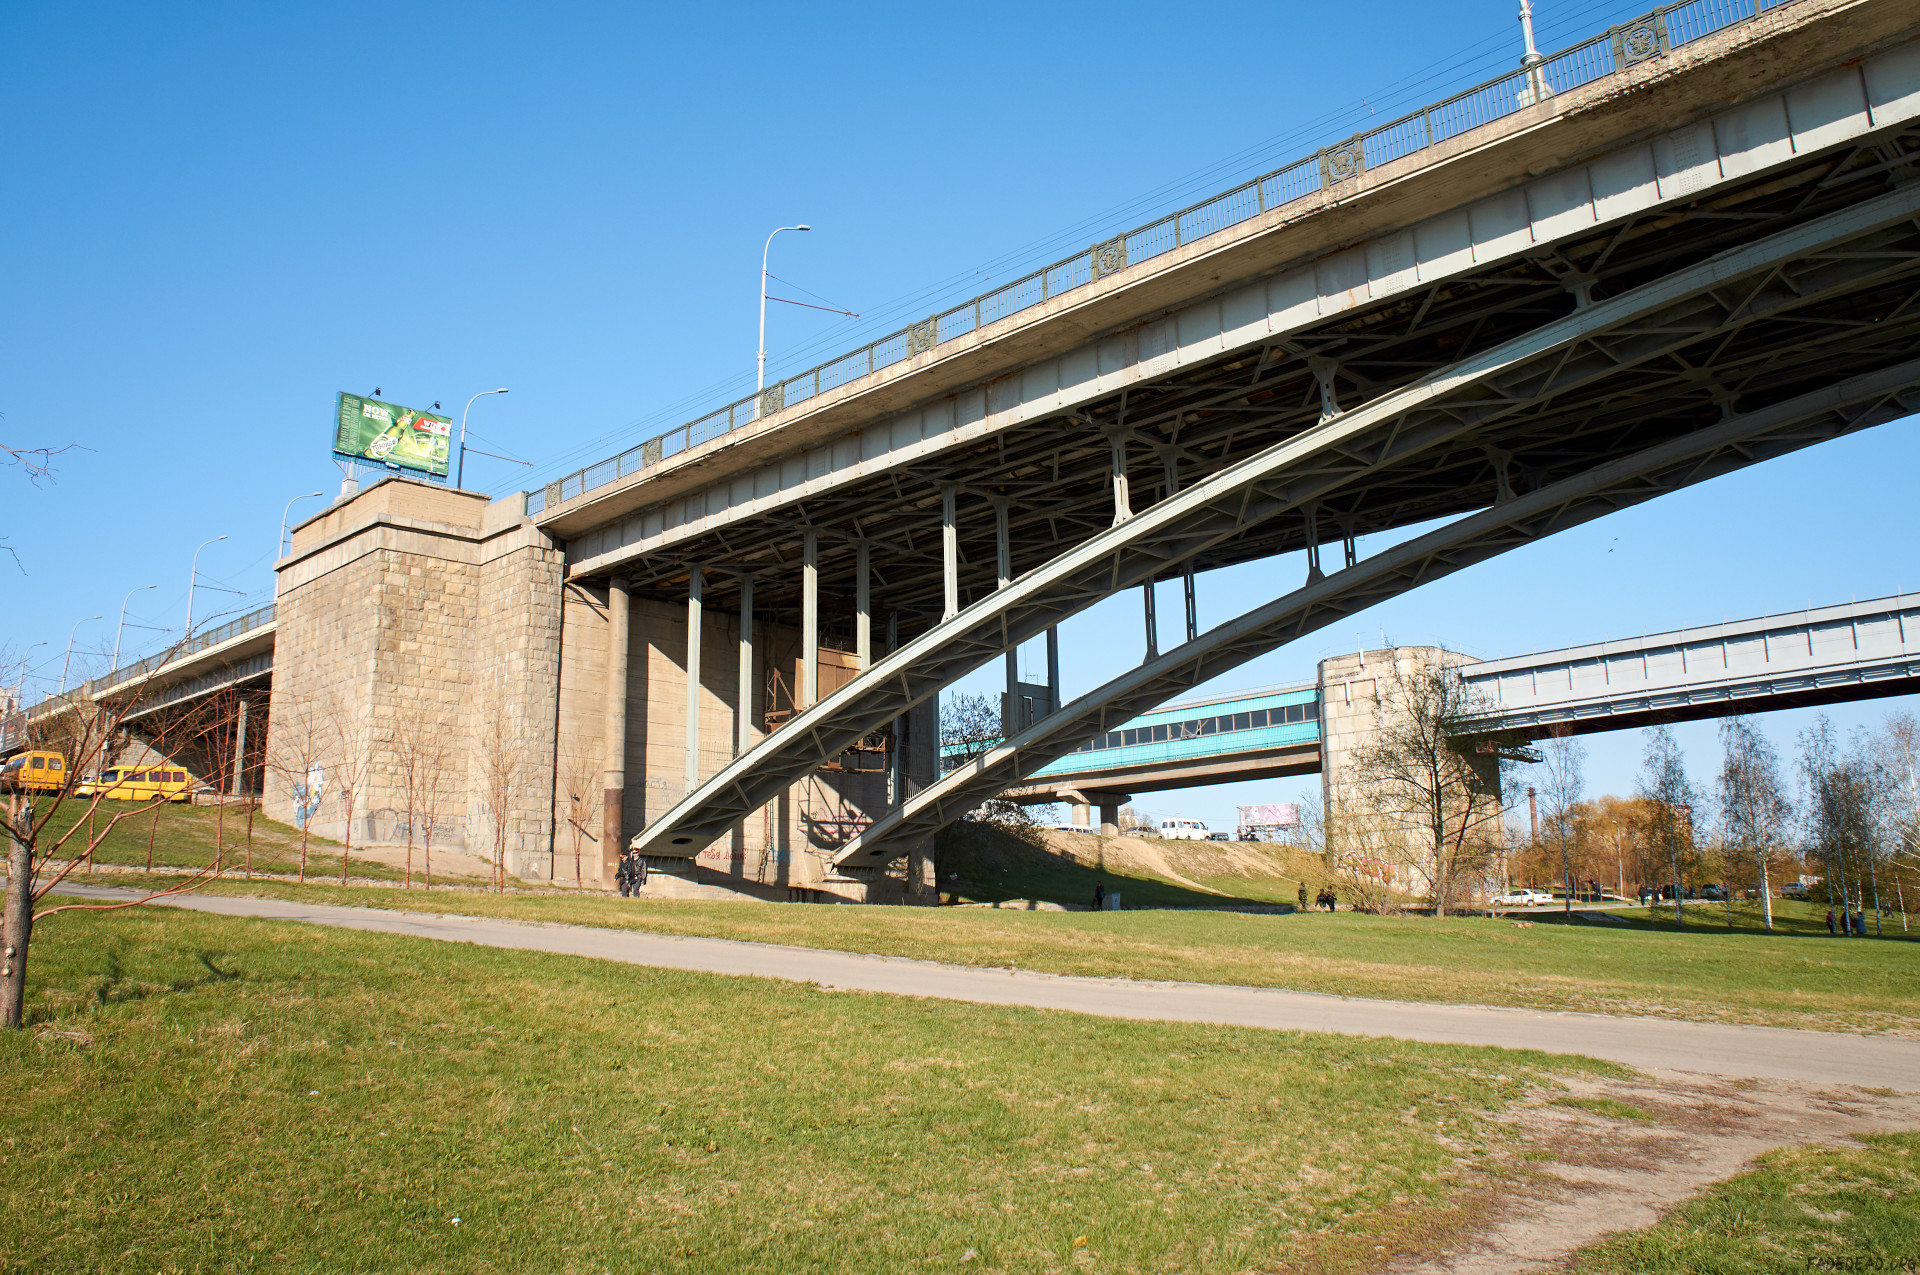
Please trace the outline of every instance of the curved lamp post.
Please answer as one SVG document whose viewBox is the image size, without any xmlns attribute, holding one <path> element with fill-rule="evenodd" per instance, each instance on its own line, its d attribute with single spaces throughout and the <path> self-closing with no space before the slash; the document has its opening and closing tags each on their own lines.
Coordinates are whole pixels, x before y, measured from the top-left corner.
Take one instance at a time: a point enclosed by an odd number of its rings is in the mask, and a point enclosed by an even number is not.
<svg viewBox="0 0 1920 1275">
<path fill-rule="evenodd" d="M 78 627 L 82 624 L 104 617 L 97 615 L 93 617 L 87 617 L 77 622 L 70 632 L 70 637 L 63 663 L 62 675 L 58 694 L 63 694 L 66 690 L 72 650 Z"/>
<path fill-rule="evenodd" d="M 280 533 L 280 538 L 276 546 L 276 558 L 280 556 L 287 539 L 287 526 L 291 505 L 302 499 L 324 496 L 322 491 L 317 491 L 296 496 L 289 500 L 283 510 L 283 518 Z"/>
<path fill-rule="evenodd" d="M 763 250 L 763 262 L 760 280 L 759 323 L 759 343 L 757 357 L 757 390 L 764 390 L 765 384 L 766 349 L 765 344 L 765 320 L 767 295 L 768 261 L 772 239 L 779 233 L 790 230 L 803 232 L 810 231 L 810 226 L 805 224 L 777 228 L 769 234 Z"/>
<path fill-rule="evenodd" d="M 185 625 L 183 632 L 183 642 L 191 638 L 193 615 L 194 592 L 197 585 L 197 559 L 200 552 L 209 545 L 227 539 L 224 534 L 204 542 L 196 548 L 192 559 Z"/>
<path fill-rule="evenodd" d="M 494 394 L 504 394 L 510 392 L 507 387 L 478 392 L 468 400 L 462 414 L 460 440 L 460 454 L 456 469 L 455 484 L 456 489 L 463 489 L 464 463 L 467 433 L 467 420 L 472 404 L 479 397 Z"/>
<path fill-rule="evenodd" d="M 121 641 L 124 630 L 126 612 L 133 593 L 150 589 L 157 588 L 157 584 L 149 584 L 129 591 L 124 599 L 120 615 L 109 673 L 118 669 L 121 649 Z"/>
</svg>

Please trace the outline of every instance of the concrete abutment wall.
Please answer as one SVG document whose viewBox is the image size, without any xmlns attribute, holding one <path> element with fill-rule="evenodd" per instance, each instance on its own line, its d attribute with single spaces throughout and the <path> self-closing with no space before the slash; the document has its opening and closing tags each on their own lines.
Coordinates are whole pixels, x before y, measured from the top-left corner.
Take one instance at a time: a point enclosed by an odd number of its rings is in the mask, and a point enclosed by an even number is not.
<svg viewBox="0 0 1920 1275">
<path fill-rule="evenodd" d="M 618 781 L 617 818 L 627 837 L 672 805 L 687 789 L 687 607 L 639 595 L 628 600 L 623 765 L 609 776 L 607 722 L 621 715 L 609 682 L 609 591 L 606 585 L 566 583 L 563 547 L 525 518 L 518 495 L 499 501 L 406 479 L 388 479 L 346 498 L 297 529 L 280 577 L 265 794 L 267 815 L 360 846 L 417 843 L 499 857 L 506 871 L 520 878 L 609 888 L 620 845 L 610 843 L 602 795 Z M 888 771 L 820 769 L 754 815 L 697 860 L 699 881 L 763 897 L 897 898 L 907 881 L 851 882 L 834 879 L 827 860 L 889 800 Z M 708 609 L 701 627 L 698 775 L 704 780 L 733 759 L 739 737 L 739 617 Z M 760 617 L 754 627 L 750 739 L 762 738 L 773 673 L 790 681 L 800 631 Z M 901 735 L 909 790 L 932 781 L 936 714 L 929 704 L 909 715 Z M 849 653 L 822 651 L 822 665 L 852 662 Z"/>
</svg>

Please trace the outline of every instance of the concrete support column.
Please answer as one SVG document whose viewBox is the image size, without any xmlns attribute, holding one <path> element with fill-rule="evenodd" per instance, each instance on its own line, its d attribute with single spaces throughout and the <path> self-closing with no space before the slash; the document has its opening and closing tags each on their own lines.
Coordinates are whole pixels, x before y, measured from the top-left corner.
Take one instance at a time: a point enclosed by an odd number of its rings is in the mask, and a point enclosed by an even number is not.
<svg viewBox="0 0 1920 1275">
<path fill-rule="evenodd" d="M 1142 587 L 1143 592 L 1145 635 L 1145 660 L 1151 661 L 1159 655 L 1155 591 L 1154 581 L 1149 580 Z"/>
<path fill-rule="evenodd" d="M 803 534 L 802 642 L 803 652 L 799 710 L 812 706 L 818 700 L 818 532 L 809 527 Z"/>
<path fill-rule="evenodd" d="M 1129 520 L 1132 515 L 1126 465 L 1126 440 L 1129 432 L 1123 430 L 1112 430 L 1107 433 L 1112 451 L 1111 476 L 1114 507 L 1114 526 Z"/>
<path fill-rule="evenodd" d="M 743 755 L 751 749 L 753 741 L 754 701 L 754 661 L 753 576 L 743 572 L 740 576 L 741 593 L 738 650 L 738 668 L 735 755 Z"/>
<path fill-rule="evenodd" d="M 940 489 L 942 498 L 942 550 L 944 597 L 942 623 L 952 618 L 959 612 L 957 523 L 956 514 L 956 488 L 954 484 L 942 484 Z"/>
<path fill-rule="evenodd" d="M 1120 804 L 1110 804 L 1103 802 L 1100 806 L 1100 835 L 1111 837 L 1120 835 L 1119 820 Z"/>
<path fill-rule="evenodd" d="M 699 782 L 700 711 L 701 703 L 701 662 L 704 572 L 696 563 L 690 569 L 688 597 L 687 650 L 685 665 L 687 681 L 687 715 L 685 745 L 685 787 L 690 792 Z"/>
<path fill-rule="evenodd" d="M 889 809 L 897 805 L 904 799 L 904 782 L 906 761 L 905 738 L 905 715 L 892 720 L 892 733 L 893 749 L 888 759 L 887 784 L 885 803 Z M 899 614 L 895 611 L 889 614 L 887 635 L 888 655 L 899 649 Z"/>
<path fill-rule="evenodd" d="M 1091 805 L 1087 801 L 1075 799 L 1070 801 L 1070 821 L 1077 828 L 1090 831 Z"/>
<path fill-rule="evenodd" d="M 1306 525 L 1306 549 L 1308 568 L 1306 583 L 1311 585 L 1325 577 L 1320 563 L 1317 524 L 1318 503 L 1309 502 L 1303 509 Z"/>
<path fill-rule="evenodd" d="M 1192 641 L 1198 636 L 1196 600 L 1193 568 L 1190 561 L 1182 569 L 1187 641 Z M 1164 468 L 1166 497 L 1170 499 L 1180 491 L 1178 468 L 1178 447 L 1174 445 L 1163 445 L 1158 448 Z M 1181 421 L 1176 418 L 1176 432 Z"/>
<path fill-rule="evenodd" d="M 864 671 L 872 666 L 872 645 L 870 591 L 870 545 L 863 538 L 856 545 L 856 658 L 858 670 Z"/>
<path fill-rule="evenodd" d="M 1046 630 L 1046 655 L 1050 713 L 1059 710 L 1061 706 L 1061 669 L 1058 630 L 1056 625 Z"/>
<path fill-rule="evenodd" d="M 244 792 L 244 779 L 246 764 L 247 733 L 249 702 L 244 696 L 239 699 L 235 729 L 234 768 L 230 791 L 232 795 L 239 796 Z"/>
<path fill-rule="evenodd" d="M 603 883 L 610 883 L 618 855 L 624 849 L 623 826 L 624 785 L 626 761 L 627 696 L 630 597 L 626 579 L 617 576 L 608 582 L 608 639 L 603 726 L 603 834 L 601 842 Z"/>
<path fill-rule="evenodd" d="M 1020 710 L 1018 661 L 1018 643 L 1008 645 L 1005 655 L 1005 708 L 1002 725 L 1002 737 L 1010 737 L 1026 725 Z M 997 589 L 1006 589 L 1011 583 L 1011 565 L 1009 515 L 1010 500 L 1002 494 L 991 498 L 995 516 Z"/>
</svg>

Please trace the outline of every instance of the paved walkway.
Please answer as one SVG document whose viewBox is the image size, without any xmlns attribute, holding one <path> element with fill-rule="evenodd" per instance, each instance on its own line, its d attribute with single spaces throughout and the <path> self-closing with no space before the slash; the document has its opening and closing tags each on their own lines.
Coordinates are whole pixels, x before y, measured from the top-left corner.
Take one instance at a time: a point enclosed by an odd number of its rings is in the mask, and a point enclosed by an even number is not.
<svg viewBox="0 0 1920 1275">
<path fill-rule="evenodd" d="M 188 895 L 162 901 L 168 906 L 224 915 L 299 922 L 512 949 L 535 950 L 657 967 L 818 983 L 822 987 L 1059 1010 L 1121 1018 L 1211 1023 L 1585 1054 L 1635 1067 L 1920 1091 L 1920 1040 L 1492 1007 L 1398 1002 L 1239 986 L 1139 981 L 1042 974 L 778 945 L 216 895 Z M 62 893 L 113 898 L 134 897 L 129 891 L 99 887 L 75 887 Z"/>
</svg>

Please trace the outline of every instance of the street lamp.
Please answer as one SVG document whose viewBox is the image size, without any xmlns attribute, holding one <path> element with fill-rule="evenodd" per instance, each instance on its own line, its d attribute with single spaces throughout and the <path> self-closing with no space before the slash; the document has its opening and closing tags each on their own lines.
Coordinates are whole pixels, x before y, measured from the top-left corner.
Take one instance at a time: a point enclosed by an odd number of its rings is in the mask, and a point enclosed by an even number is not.
<svg viewBox="0 0 1920 1275">
<path fill-rule="evenodd" d="M 504 394 L 510 392 L 508 388 L 504 388 L 478 392 L 468 400 L 462 415 L 460 441 L 460 454 L 456 469 L 455 484 L 457 490 L 463 487 L 464 462 L 466 448 L 467 426 L 467 417 L 473 403 L 479 397 L 494 394 Z"/>
<path fill-rule="evenodd" d="M 759 325 L 759 344 L 757 360 L 758 383 L 757 390 L 763 390 L 765 385 L 766 349 L 765 344 L 765 322 L 767 294 L 766 286 L 768 277 L 768 257 L 773 237 L 785 230 L 810 231 L 810 226 L 806 224 L 776 228 L 768 237 L 763 252 L 763 263 L 760 282 Z"/>
<path fill-rule="evenodd" d="M 41 641 L 31 645 L 22 652 L 19 661 L 19 677 L 15 684 L 17 702 L 14 706 L 15 710 L 25 706 L 25 697 L 24 682 L 28 674 L 28 668 L 32 651 L 48 643 Z"/>
<path fill-rule="evenodd" d="M 202 543 L 194 552 L 190 569 L 190 578 L 185 627 L 183 631 L 183 641 L 189 640 L 192 635 L 194 591 L 197 586 L 197 560 L 199 552 L 209 545 L 227 539 L 224 534 Z"/>
<path fill-rule="evenodd" d="M 289 500 L 283 510 L 283 518 L 279 541 L 276 545 L 276 557 L 278 557 L 285 545 L 287 538 L 287 524 L 292 504 L 301 499 L 320 497 L 325 493 L 319 491 L 296 496 Z"/>
<path fill-rule="evenodd" d="M 132 593 L 157 588 L 154 583 L 147 586 L 142 586 L 130 591 L 123 600 L 123 606 L 119 618 L 119 622 L 116 632 L 116 638 L 109 672 L 119 669 L 119 661 L 121 649 L 121 641 L 124 630 L 126 612 Z"/>
<path fill-rule="evenodd" d="M 70 637 L 63 663 L 62 677 L 58 694 L 64 694 L 67 684 L 72 648 L 78 628 L 81 624 L 104 617 L 98 615 L 85 618 L 75 624 L 70 632 Z"/>
</svg>

